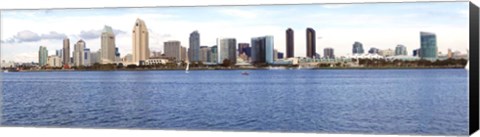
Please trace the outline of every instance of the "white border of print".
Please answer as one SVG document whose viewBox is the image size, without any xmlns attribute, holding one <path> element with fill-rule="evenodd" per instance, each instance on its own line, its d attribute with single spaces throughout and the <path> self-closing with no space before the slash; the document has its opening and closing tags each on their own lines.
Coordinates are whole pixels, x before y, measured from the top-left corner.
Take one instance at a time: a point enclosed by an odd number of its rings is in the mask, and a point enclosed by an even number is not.
<svg viewBox="0 0 480 137">
<path fill-rule="evenodd" d="M 0 135 L 5 137 L 14 136 L 18 137 L 25 136 L 37 136 L 60 137 L 68 136 L 71 137 L 94 137 L 98 136 L 103 137 L 111 136 L 118 137 L 128 137 L 132 136 L 139 137 L 178 136 L 182 137 L 185 136 L 209 136 L 207 137 L 216 136 L 241 137 L 247 136 L 252 137 L 260 137 L 269 136 L 280 137 L 299 136 L 303 137 L 318 136 L 326 136 L 339 137 L 356 136 L 360 137 L 364 136 L 393 137 L 403 137 L 401 136 L 415 137 L 410 135 L 378 135 L 346 134 L 328 134 L 306 133 L 288 133 L 244 132 L 231 132 L 209 131 L 176 131 L 154 130 L 139 130 L 117 129 L 105 129 L 53 128 L 35 128 L 13 127 L 0 127 Z M 137 0 L 133 1 L 121 0 L 67 0 L 44 0 L 40 1 L 28 0 L 1 0 L 0 9 L 27 9 L 50 8 L 86 8 L 109 7 L 130 7 L 153 6 L 183 6 L 206 5 L 230 5 L 261 4 L 289 4 L 312 3 L 349 3 L 378 2 L 401 2 L 424 1 L 433 1 L 431 0 L 345 0 L 341 1 L 335 0 L 265 0 L 260 1 L 256 0 L 231 0 L 227 1 L 223 0 L 205 0 L 201 1 L 195 0 L 184 0 L 180 1 L 170 0 L 164 0 L 160 1 L 156 0 Z M 470 0 L 478 5 L 480 5 L 480 0 Z M 456 1 L 454 0 L 433 0 L 436 1 Z M 480 137 L 479 133 L 472 136 Z"/>
</svg>

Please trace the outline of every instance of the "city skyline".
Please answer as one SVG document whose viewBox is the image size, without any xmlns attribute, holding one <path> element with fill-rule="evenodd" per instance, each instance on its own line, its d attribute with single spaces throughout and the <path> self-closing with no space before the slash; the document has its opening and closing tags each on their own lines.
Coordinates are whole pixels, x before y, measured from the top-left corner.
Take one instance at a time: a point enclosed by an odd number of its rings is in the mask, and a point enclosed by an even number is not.
<svg viewBox="0 0 480 137">
<path fill-rule="evenodd" d="M 68 36 L 71 41 L 85 40 L 92 53 L 100 48 L 99 29 L 105 25 L 112 26 L 116 39 L 116 46 L 124 56 L 132 53 L 131 27 L 137 17 L 150 24 L 147 32 L 151 33 L 149 43 L 151 51 L 163 51 L 163 42 L 171 40 L 181 41 L 182 45 L 188 47 L 189 43 L 189 34 L 196 29 L 201 33 L 200 45 L 212 46 L 216 44 L 216 38 L 227 37 L 235 38 L 238 43 L 249 43 L 251 38 L 258 36 L 270 35 L 274 37 L 274 48 L 280 52 L 286 53 L 285 29 L 291 28 L 298 35 L 294 35 L 294 55 L 302 57 L 306 56 L 305 29 L 311 27 L 316 31 L 316 53 L 323 57 L 323 49 L 327 47 L 335 48 L 335 56 L 343 56 L 351 54 L 351 46 L 354 41 L 358 41 L 363 44 L 365 50 L 374 47 L 380 49 L 393 49 L 399 44 L 407 46 L 409 56 L 411 50 L 421 47 L 418 32 L 423 31 L 433 32 L 437 34 L 438 50 L 444 53 L 450 48 L 464 52 L 468 49 L 468 32 L 466 3 L 450 2 L 433 4 L 417 3 L 391 4 L 341 4 L 307 5 L 267 6 L 226 6 L 222 7 L 164 8 L 97 9 L 83 10 L 31 10 L 2 12 L 2 51 L 3 59 L 22 62 L 38 61 L 35 53 L 40 45 L 46 46 L 51 51 L 62 48 L 61 39 Z M 280 22 L 267 20 L 281 16 L 291 18 L 304 19 L 300 21 L 293 19 L 284 20 Z M 54 25 L 48 25 L 56 20 L 66 21 L 53 24 L 60 24 L 58 29 L 52 29 Z M 300 17 L 288 14 L 284 11 L 300 11 Z M 383 9 L 386 13 L 375 13 L 371 11 Z M 71 21 L 78 22 L 74 25 L 68 24 Z M 432 13 L 446 13 L 446 15 L 438 15 Z M 198 15 L 208 15 L 204 13 L 212 16 L 198 17 Z M 348 22 L 339 22 L 342 20 L 351 20 Z M 89 21 L 97 18 L 99 21 Z M 409 11 L 417 8 L 416 12 Z M 185 15 L 193 12 L 197 14 Z M 92 15 L 87 13 L 98 12 Z M 393 18 L 387 15 L 396 15 Z M 252 22 L 251 19 L 260 19 Z M 199 25 L 189 25 L 194 23 Z M 450 8 L 441 8 L 446 6 Z"/>
</svg>

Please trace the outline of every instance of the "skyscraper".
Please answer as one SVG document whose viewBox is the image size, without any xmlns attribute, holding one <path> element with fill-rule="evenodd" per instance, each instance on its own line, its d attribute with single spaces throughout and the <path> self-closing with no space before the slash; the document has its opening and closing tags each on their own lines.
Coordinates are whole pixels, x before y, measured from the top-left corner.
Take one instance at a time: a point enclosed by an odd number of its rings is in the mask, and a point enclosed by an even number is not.
<svg viewBox="0 0 480 137">
<path fill-rule="evenodd" d="M 181 50 L 182 50 L 181 48 L 180 41 L 168 41 L 164 42 L 164 53 L 166 57 L 170 57 L 175 58 L 175 61 L 182 61 Z"/>
<path fill-rule="evenodd" d="M 316 54 L 316 41 L 315 30 L 311 28 L 307 28 L 306 31 L 306 43 L 307 47 L 306 45 L 307 51 L 306 49 L 307 57 L 314 58 L 314 57 Z"/>
<path fill-rule="evenodd" d="M 39 51 L 38 57 L 39 61 L 39 65 L 42 66 L 43 66 L 47 65 L 48 57 L 48 51 L 46 47 L 44 46 L 40 46 Z"/>
<path fill-rule="evenodd" d="M 274 49 L 273 54 L 273 59 L 275 62 L 278 58 L 278 50 Z"/>
<path fill-rule="evenodd" d="M 352 54 L 363 54 L 364 53 L 363 44 L 359 42 L 355 41 L 353 45 L 352 52 Z"/>
<path fill-rule="evenodd" d="M 60 50 L 56 50 L 56 54 L 55 55 L 59 57 L 63 57 L 63 49 L 58 49 Z"/>
<path fill-rule="evenodd" d="M 434 60 L 437 58 L 437 49 L 436 40 L 436 36 L 434 33 L 424 32 L 420 32 L 421 46 L 419 55 L 421 59 Z"/>
<path fill-rule="evenodd" d="M 63 58 L 63 49 L 58 49 L 60 50 L 56 50 L 56 52 L 55 56 L 60 57 L 60 64 L 63 65 L 63 60 L 62 62 Z"/>
<path fill-rule="evenodd" d="M 144 21 L 138 18 L 137 19 L 133 28 L 132 33 L 132 48 L 133 62 L 130 63 L 134 64 L 139 65 L 139 62 L 147 60 L 150 56 L 149 45 L 149 33 Z M 120 58 L 119 56 L 116 58 Z"/>
<path fill-rule="evenodd" d="M 210 62 L 214 63 L 218 63 L 218 47 L 219 46 L 215 45 L 211 47 L 211 51 Z"/>
<path fill-rule="evenodd" d="M 250 47 L 250 44 L 248 43 L 238 43 L 238 54 L 240 55 L 247 52 L 246 50 Z"/>
<path fill-rule="evenodd" d="M 101 35 L 101 64 L 103 64 L 114 63 L 115 59 L 115 35 L 113 32 L 112 28 L 109 26 L 105 25 Z"/>
<path fill-rule="evenodd" d="M 120 62 L 121 60 L 121 55 L 118 47 L 115 47 L 115 62 Z"/>
<path fill-rule="evenodd" d="M 251 54 L 252 54 L 251 58 L 251 62 L 255 64 L 260 63 L 267 63 L 269 64 L 274 63 L 274 49 L 273 36 L 266 36 L 262 37 L 256 37 L 251 39 Z"/>
<path fill-rule="evenodd" d="M 84 64 L 82 65 L 87 66 L 91 66 L 92 62 L 91 64 L 91 53 L 89 48 L 85 48 L 84 51 L 84 56 L 83 61 L 84 59 Z"/>
<path fill-rule="evenodd" d="M 99 50 L 95 52 L 91 52 L 90 55 L 90 62 L 92 65 L 96 63 L 100 63 L 101 59 L 100 53 L 101 55 L 101 50 Z"/>
<path fill-rule="evenodd" d="M 63 41 L 63 55 L 62 59 L 64 67 L 65 66 L 69 66 L 70 62 L 70 42 L 69 38 L 64 38 Z"/>
<path fill-rule="evenodd" d="M 283 59 L 284 57 L 284 53 L 282 52 L 278 52 L 277 55 L 277 59 Z"/>
<path fill-rule="evenodd" d="M 334 53 L 334 49 L 332 48 L 325 48 L 324 51 L 324 58 L 334 59 L 335 57 Z"/>
<path fill-rule="evenodd" d="M 180 59 L 183 61 L 187 61 L 188 57 L 187 59 L 187 52 L 186 47 L 181 46 L 180 49 Z"/>
<path fill-rule="evenodd" d="M 201 46 L 200 48 L 200 52 L 199 56 L 200 54 L 200 59 L 199 61 L 206 63 L 204 62 L 209 62 L 210 60 L 210 54 L 211 56 L 210 52 L 211 52 L 209 47 L 207 46 Z"/>
<path fill-rule="evenodd" d="M 86 45 L 84 41 L 83 40 L 79 40 L 75 45 L 74 43 L 73 59 L 74 66 L 80 66 L 84 65 L 84 59 L 85 61 L 84 56 L 85 58 L 84 53 L 85 53 L 84 50 Z"/>
<path fill-rule="evenodd" d="M 395 51 L 395 56 L 402 55 L 407 55 L 407 48 L 403 45 L 400 44 L 396 46 Z"/>
<path fill-rule="evenodd" d="M 418 49 L 413 50 L 413 54 L 412 52 L 413 56 L 421 57 L 420 56 L 421 52 L 420 53 L 421 49 L 420 48 Z"/>
<path fill-rule="evenodd" d="M 378 48 L 373 47 L 369 49 L 368 53 L 373 54 L 378 54 L 379 50 Z"/>
<path fill-rule="evenodd" d="M 198 31 L 194 31 L 190 34 L 189 41 L 189 61 L 194 62 L 196 62 L 200 60 L 199 53 L 200 55 L 200 33 L 199 35 Z"/>
<path fill-rule="evenodd" d="M 286 31 L 286 58 L 289 58 L 294 57 L 294 31 L 290 28 L 289 27 Z"/>
<path fill-rule="evenodd" d="M 218 60 L 217 60 L 219 64 L 222 64 L 225 59 L 226 59 L 230 60 L 231 64 L 235 64 L 236 62 L 236 39 L 234 38 L 224 38 L 220 39 L 217 39 L 217 44 L 219 47 L 218 53 L 219 52 L 218 56 Z"/>
</svg>

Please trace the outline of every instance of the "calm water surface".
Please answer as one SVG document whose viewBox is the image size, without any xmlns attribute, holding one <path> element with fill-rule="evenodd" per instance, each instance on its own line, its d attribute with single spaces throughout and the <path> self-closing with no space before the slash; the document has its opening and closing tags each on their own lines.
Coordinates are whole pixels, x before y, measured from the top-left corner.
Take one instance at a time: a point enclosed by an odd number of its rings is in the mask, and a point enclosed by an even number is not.
<svg viewBox="0 0 480 137">
<path fill-rule="evenodd" d="M 423 69 L 421 70 L 250 70 L 248 76 L 241 75 L 241 70 L 191 71 L 187 74 L 183 71 L 140 71 L 80 72 L 27 72 L 3 74 L 3 105 L 2 124 L 10 126 L 96 127 L 101 128 L 139 128 L 205 130 L 264 131 L 298 132 L 343 133 L 403 134 L 468 135 L 468 84 L 467 71 L 460 69 Z"/>
</svg>

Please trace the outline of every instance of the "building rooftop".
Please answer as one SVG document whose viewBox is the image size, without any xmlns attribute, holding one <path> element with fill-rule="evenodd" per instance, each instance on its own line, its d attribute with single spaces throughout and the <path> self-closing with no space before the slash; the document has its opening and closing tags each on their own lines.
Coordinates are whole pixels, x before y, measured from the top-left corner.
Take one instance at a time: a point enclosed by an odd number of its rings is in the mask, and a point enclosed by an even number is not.
<svg viewBox="0 0 480 137">
<path fill-rule="evenodd" d="M 113 29 L 109 26 L 105 25 L 102 31 L 102 33 L 109 33 L 114 34 L 113 31 Z"/>
</svg>

